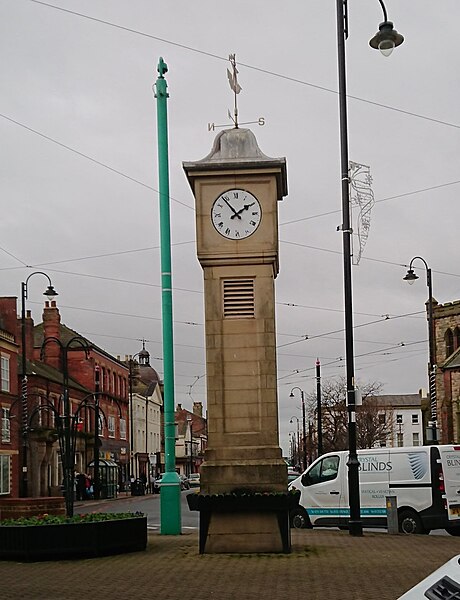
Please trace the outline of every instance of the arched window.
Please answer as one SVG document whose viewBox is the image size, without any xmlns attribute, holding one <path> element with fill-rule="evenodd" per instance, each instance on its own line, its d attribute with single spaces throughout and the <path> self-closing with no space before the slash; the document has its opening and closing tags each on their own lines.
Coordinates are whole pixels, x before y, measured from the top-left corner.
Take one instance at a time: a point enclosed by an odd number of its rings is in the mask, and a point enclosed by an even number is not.
<svg viewBox="0 0 460 600">
<path fill-rule="evenodd" d="M 449 329 L 447 329 L 445 334 L 446 352 L 446 358 L 450 356 L 453 352 L 454 350 L 454 336 L 452 331 L 449 327 Z"/>
<path fill-rule="evenodd" d="M 457 326 L 454 331 L 454 350 L 457 350 L 460 346 L 460 328 Z"/>
</svg>

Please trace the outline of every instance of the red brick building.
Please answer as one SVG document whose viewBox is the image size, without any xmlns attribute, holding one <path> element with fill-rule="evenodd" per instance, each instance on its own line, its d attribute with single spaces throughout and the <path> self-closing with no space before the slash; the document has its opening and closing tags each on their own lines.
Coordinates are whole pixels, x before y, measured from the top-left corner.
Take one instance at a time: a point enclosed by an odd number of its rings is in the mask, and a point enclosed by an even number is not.
<svg viewBox="0 0 460 600">
<path fill-rule="evenodd" d="M 42 323 L 35 327 L 29 311 L 26 317 L 27 431 L 27 480 L 25 486 L 28 496 L 34 497 L 59 495 L 63 478 L 56 417 L 64 414 L 63 395 L 67 385 L 71 416 L 76 427 L 75 450 L 75 470 L 93 475 L 92 463 L 95 453 L 96 430 L 95 425 L 95 397 L 100 408 L 98 439 L 102 496 L 114 496 L 117 486 L 128 479 L 129 450 L 128 369 L 122 363 L 86 338 L 62 324 L 56 302 L 45 302 Z M 23 437 L 19 423 L 23 416 L 20 401 L 13 402 L 9 416 L 12 441 L 11 469 L 13 483 L 10 490 L 10 495 L 18 495 L 17 480 L 21 477 Z M 19 352 L 21 324 L 16 315 L 16 298 L 0 298 L 0 319 L 7 320 L 12 339 L 9 343 L 17 355 L 22 357 L 22 348 Z M 11 395 L 17 398 L 20 393 L 18 386 L 18 366 L 23 362 L 16 359 L 13 373 L 10 380 L 15 382 Z M 100 372 L 100 387 L 96 397 L 96 371 Z M 19 366 L 19 379 L 23 370 Z M 2 395 L 2 405 L 7 404 Z"/>
<path fill-rule="evenodd" d="M 1 422 L 0 445 L 0 497 L 11 496 L 17 496 L 19 492 L 19 474 L 20 470 L 19 455 L 19 428 L 11 425 L 12 412 L 16 408 L 18 400 L 18 352 L 19 348 L 16 337 L 16 297 L 2 297 L 0 301 L 0 412 Z"/>
<path fill-rule="evenodd" d="M 178 403 L 175 413 L 175 421 L 177 429 L 176 434 L 176 469 L 180 474 L 189 476 L 190 474 L 200 472 L 200 468 L 204 459 L 204 455 L 207 445 L 207 421 L 203 414 L 203 406 L 201 402 L 193 402 L 193 413 L 185 409 Z"/>
</svg>

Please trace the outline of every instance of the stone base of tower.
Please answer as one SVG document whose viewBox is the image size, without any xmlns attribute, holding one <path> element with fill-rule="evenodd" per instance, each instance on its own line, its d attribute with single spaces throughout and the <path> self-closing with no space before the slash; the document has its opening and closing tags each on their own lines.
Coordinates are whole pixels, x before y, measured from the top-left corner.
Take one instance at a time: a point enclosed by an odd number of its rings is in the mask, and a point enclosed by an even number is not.
<svg viewBox="0 0 460 600">
<path fill-rule="evenodd" d="M 290 547 L 289 514 L 285 511 L 266 511 L 264 512 L 236 512 L 228 513 L 224 512 L 200 513 L 200 553 L 290 553 Z M 207 523 L 206 537 L 204 537 L 204 530 Z M 202 548 L 201 537 L 204 543 Z"/>
</svg>

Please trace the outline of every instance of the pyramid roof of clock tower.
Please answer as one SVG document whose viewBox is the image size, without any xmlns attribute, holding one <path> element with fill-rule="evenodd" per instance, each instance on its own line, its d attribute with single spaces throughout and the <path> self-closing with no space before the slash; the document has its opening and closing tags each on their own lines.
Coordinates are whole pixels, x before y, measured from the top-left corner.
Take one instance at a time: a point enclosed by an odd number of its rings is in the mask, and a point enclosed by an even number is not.
<svg viewBox="0 0 460 600">
<path fill-rule="evenodd" d="M 273 158 L 266 155 L 261 151 L 253 132 L 246 128 L 235 128 L 220 131 L 215 139 L 210 153 L 202 159 L 194 162 L 183 162 L 183 167 L 187 175 L 190 184 L 193 190 L 193 178 L 195 173 L 202 171 L 219 171 L 231 169 L 237 170 L 244 169 L 274 169 L 277 173 L 278 199 L 282 199 L 287 193 L 286 158 Z"/>
</svg>

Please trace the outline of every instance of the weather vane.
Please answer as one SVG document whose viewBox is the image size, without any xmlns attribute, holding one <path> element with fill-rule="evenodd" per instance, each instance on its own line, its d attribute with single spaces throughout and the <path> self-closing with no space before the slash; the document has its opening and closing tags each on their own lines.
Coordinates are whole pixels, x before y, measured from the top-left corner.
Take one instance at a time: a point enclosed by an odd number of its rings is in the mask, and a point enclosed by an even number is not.
<svg viewBox="0 0 460 600">
<path fill-rule="evenodd" d="M 233 116 L 230 110 L 228 110 L 228 116 L 233 123 L 235 128 L 239 128 L 238 115 L 238 107 L 237 96 L 242 90 L 242 88 L 238 81 L 238 74 L 239 72 L 236 65 L 236 54 L 229 54 L 229 61 L 231 66 L 231 70 L 227 68 L 227 75 L 230 87 L 234 94 L 234 103 Z M 262 126 L 265 124 L 265 117 L 261 117 L 256 121 L 241 123 L 241 125 L 256 123 Z M 208 131 L 213 131 L 215 128 L 228 127 L 228 125 L 217 125 L 214 123 L 208 123 Z"/>
<path fill-rule="evenodd" d="M 236 54 L 229 54 L 229 59 L 232 69 L 232 73 L 227 67 L 227 75 L 230 86 L 234 93 L 234 107 L 233 118 L 229 109 L 228 115 L 232 120 L 234 122 L 235 128 L 238 128 L 238 115 L 237 96 L 241 91 L 242 89 L 238 82 L 237 77 L 239 73 L 236 66 Z"/>
</svg>

